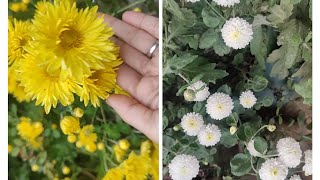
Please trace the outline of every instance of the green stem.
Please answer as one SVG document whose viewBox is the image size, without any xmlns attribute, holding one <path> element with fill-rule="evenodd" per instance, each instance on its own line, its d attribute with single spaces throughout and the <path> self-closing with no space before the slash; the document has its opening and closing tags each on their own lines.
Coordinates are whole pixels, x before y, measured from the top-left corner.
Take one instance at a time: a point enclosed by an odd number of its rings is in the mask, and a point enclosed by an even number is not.
<svg viewBox="0 0 320 180">
<path fill-rule="evenodd" d="M 180 73 L 177 74 L 186 82 L 190 85 L 190 81 Z"/>
<path fill-rule="evenodd" d="M 91 120 L 91 124 L 93 124 L 96 117 L 96 114 L 98 110 L 96 108 L 93 115 L 93 116 Z"/>
<path fill-rule="evenodd" d="M 267 125 L 262 126 L 259 130 L 258 129 L 252 137 L 251 137 L 250 141 L 253 140 L 254 137 L 263 129 L 267 127 Z"/>
<path fill-rule="evenodd" d="M 136 6 L 139 4 L 143 3 L 147 0 L 138 0 L 134 2 L 118 10 L 115 14 L 118 14 L 123 12 Z"/>
<path fill-rule="evenodd" d="M 227 20 L 227 19 L 218 12 L 207 0 L 205 0 L 205 1 L 214 12 L 222 18 L 222 19 Z"/>
<path fill-rule="evenodd" d="M 176 157 L 178 154 L 177 153 L 164 147 L 162 147 L 163 149 L 169 151 L 167 152 L 173 153 Z"/>
<path fill-rule="evenodd" d="M 117 144 L 117 142 L 111 139 L 108 139 L 106 140 L 114 144 Z"/>
<path fill-rule="evenodd" d="M 250 159 L 251 166 L 254 172 L 257 173 L 258 173 L 258 172 L 254 166 L 253 163 L 253 156 L 251 156 L 251 161 Z"/>
<path fill-rule="evenodd" d="M 106 118 L 102 105 L 100 105 L 100 109 L 103 120 L 106 125 L 107 122 Z"/>
</svg>

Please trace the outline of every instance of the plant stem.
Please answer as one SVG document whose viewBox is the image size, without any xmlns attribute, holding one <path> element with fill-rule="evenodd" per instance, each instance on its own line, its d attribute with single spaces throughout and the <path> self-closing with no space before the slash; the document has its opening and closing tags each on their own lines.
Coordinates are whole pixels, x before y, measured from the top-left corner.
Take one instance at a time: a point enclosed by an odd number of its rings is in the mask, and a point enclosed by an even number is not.
<svg viewBox="0 0 320 180">
<path fill-rule="evenodd" d="M 167 147 L 162 147 L 163 149 L 169 151 L 167 152 L 173 153 L 176 157 L 178 154 L 177 153 L 173 151 L 166 148 Z"/>
<path fill-rule="evenodd" d="M 115 14 L 118 14 L 122 12 L 132 8 L 132 7 L 137 6 L 137 5 L 145 2 L 147 0 L 138 0 L 134 2 L 118 10 Z"/>
<path fill-rule="evenodd" d="M 226 21 L 227 19 L 218 12 L 208 1 L 209 0 L 205 0 L 205 1 L 214 12 L 219 16 Z"/>
<path fill-rule="evenodd" d="M 259 130 L 258 129 L 252 137 L 251 137 L 250 141 L 253 140 L 254 137 L 263 129 L 267 127 L 267 125 L 262 126 Z"/>
<path fill-rule="evenodd" d="M 100 105 L 100 109 L 103 120 L 106 125 L 107 122 L 104 111 L 102 105 Z"/>
<path fill-rule="evenodd" d="M 180 73 L 177 74 L 186 82 L 190 85 L 190 81 Z"/>
<path fill-rule="evenodd" d="M 259 172 L 255 169 L 255 168 L 253 164 L 253 156 L 251 156 L 251 161 L 250 159 L 251 166 L 254 172 L 257 173 Z"/>
</svg>

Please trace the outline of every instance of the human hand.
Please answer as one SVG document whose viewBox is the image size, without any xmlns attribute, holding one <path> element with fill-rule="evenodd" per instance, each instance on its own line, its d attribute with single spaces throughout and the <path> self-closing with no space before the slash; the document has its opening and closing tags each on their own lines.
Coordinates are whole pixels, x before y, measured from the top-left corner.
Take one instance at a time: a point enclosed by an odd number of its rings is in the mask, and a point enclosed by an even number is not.
<svg viewBox="0 0 320 180">
<path fill-rule="evenodd" d="M 158 18 L 135 12 L 130 11 L 123 13 L 122 21 L 108 15 L 104 15 L 104 19 L 107 24 L 112 27 L 116 35 L 115 42 L 120 48 L 120 56 L 123 60 L 124 63 L 119 67 L 117 81 L 120 87 L 121 87 L 133 97 L 122 95 L 111 95 L 106 101 L 122 118 L 125 121 L 143 133 L 148 137 L 155 142 L 158 142 L 158 134 L 159 108 L 158 104 L 159 100 L 159 68 L 158 70 L 159 57 L 158 48 L 154 51 L 152 58 L 148 58 L 146 54 L 147 54 L 152 46 L 158 41 L 159 35 L 158 26 L 159 28 L 159 23 Z"/>
</svg>

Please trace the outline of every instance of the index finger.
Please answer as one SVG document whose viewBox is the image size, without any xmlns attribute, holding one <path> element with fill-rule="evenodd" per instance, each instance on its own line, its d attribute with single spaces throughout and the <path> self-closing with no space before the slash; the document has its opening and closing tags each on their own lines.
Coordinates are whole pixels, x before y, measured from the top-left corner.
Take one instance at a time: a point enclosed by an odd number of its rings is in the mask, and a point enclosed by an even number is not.
<svg viewBox="0 0 320 180">
<path fill-rule="evenodd" d="M 155 17 L 141 13 L 132 11 L 128 11 L 124 13 L 122 17 L 123 21 L 124 21 L 134 26 L 144 30 L 158 39 L 159 37 L 159 19 Z"/>
</svg>

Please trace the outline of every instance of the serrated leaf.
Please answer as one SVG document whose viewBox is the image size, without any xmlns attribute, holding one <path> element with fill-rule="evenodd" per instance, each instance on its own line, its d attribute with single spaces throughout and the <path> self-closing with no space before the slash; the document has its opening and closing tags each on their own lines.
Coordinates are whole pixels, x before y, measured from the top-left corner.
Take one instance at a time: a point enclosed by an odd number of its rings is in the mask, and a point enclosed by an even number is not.
<svg viewBox="0 0 320 180">
<path fill-rule="evenodd" d="M 213 45 L 213 48 L 216 54 L 220 55 L 218 56 L 223 56 L 229 53 L 230 53 L 231 49 L 231 48 L 226 45 L 223 40 L 221 35 L 220 33 L 217 39 Z"/>
<path fill-rule="evenodd" d="M 271 14 L 267 16 L 268 20 L 273 24 L 276 25 L 278 25 L 285 22 L 285 20 L 286 20 L 292 15 L 293 5 L 290 0 L 281 0 L 280 5 L 274 5 L 273 7 L 269 9 L 269 11 Z"/>
<path fill-rule="evenodd" d="M 267 20 L 267 17 L 260 14 L 259 14 L 255 16 L 252 24 L 253 30 L 257 29 L 258 28 L 262 26 L 260 25 L 268 25 L 272 24 Z"/>
<path fill-rule="evenodd" d="M 212 28 L 208 29 L 206 32 L 205 31 L 202 35 L 199 41 L 199 47 L 200 49 L 204 49 L 213 47 L 214 43 L 216 42 L 218 38 L 218 33 L 213 29 Z"/>
<path fill-rule="evenodd" d="M 168 59 L 167 60 L 164 64 L 163 72 L 165 76 L 166 73 L 167 74 L 180 72 L 178 71 L 183 68 L 189 64 L 193 61 L 199 56 L 196 55 L 186 54 L 179 57 L 176 56 L 178 55 L 173 56 L 172 58 Z"/>
</svg>

